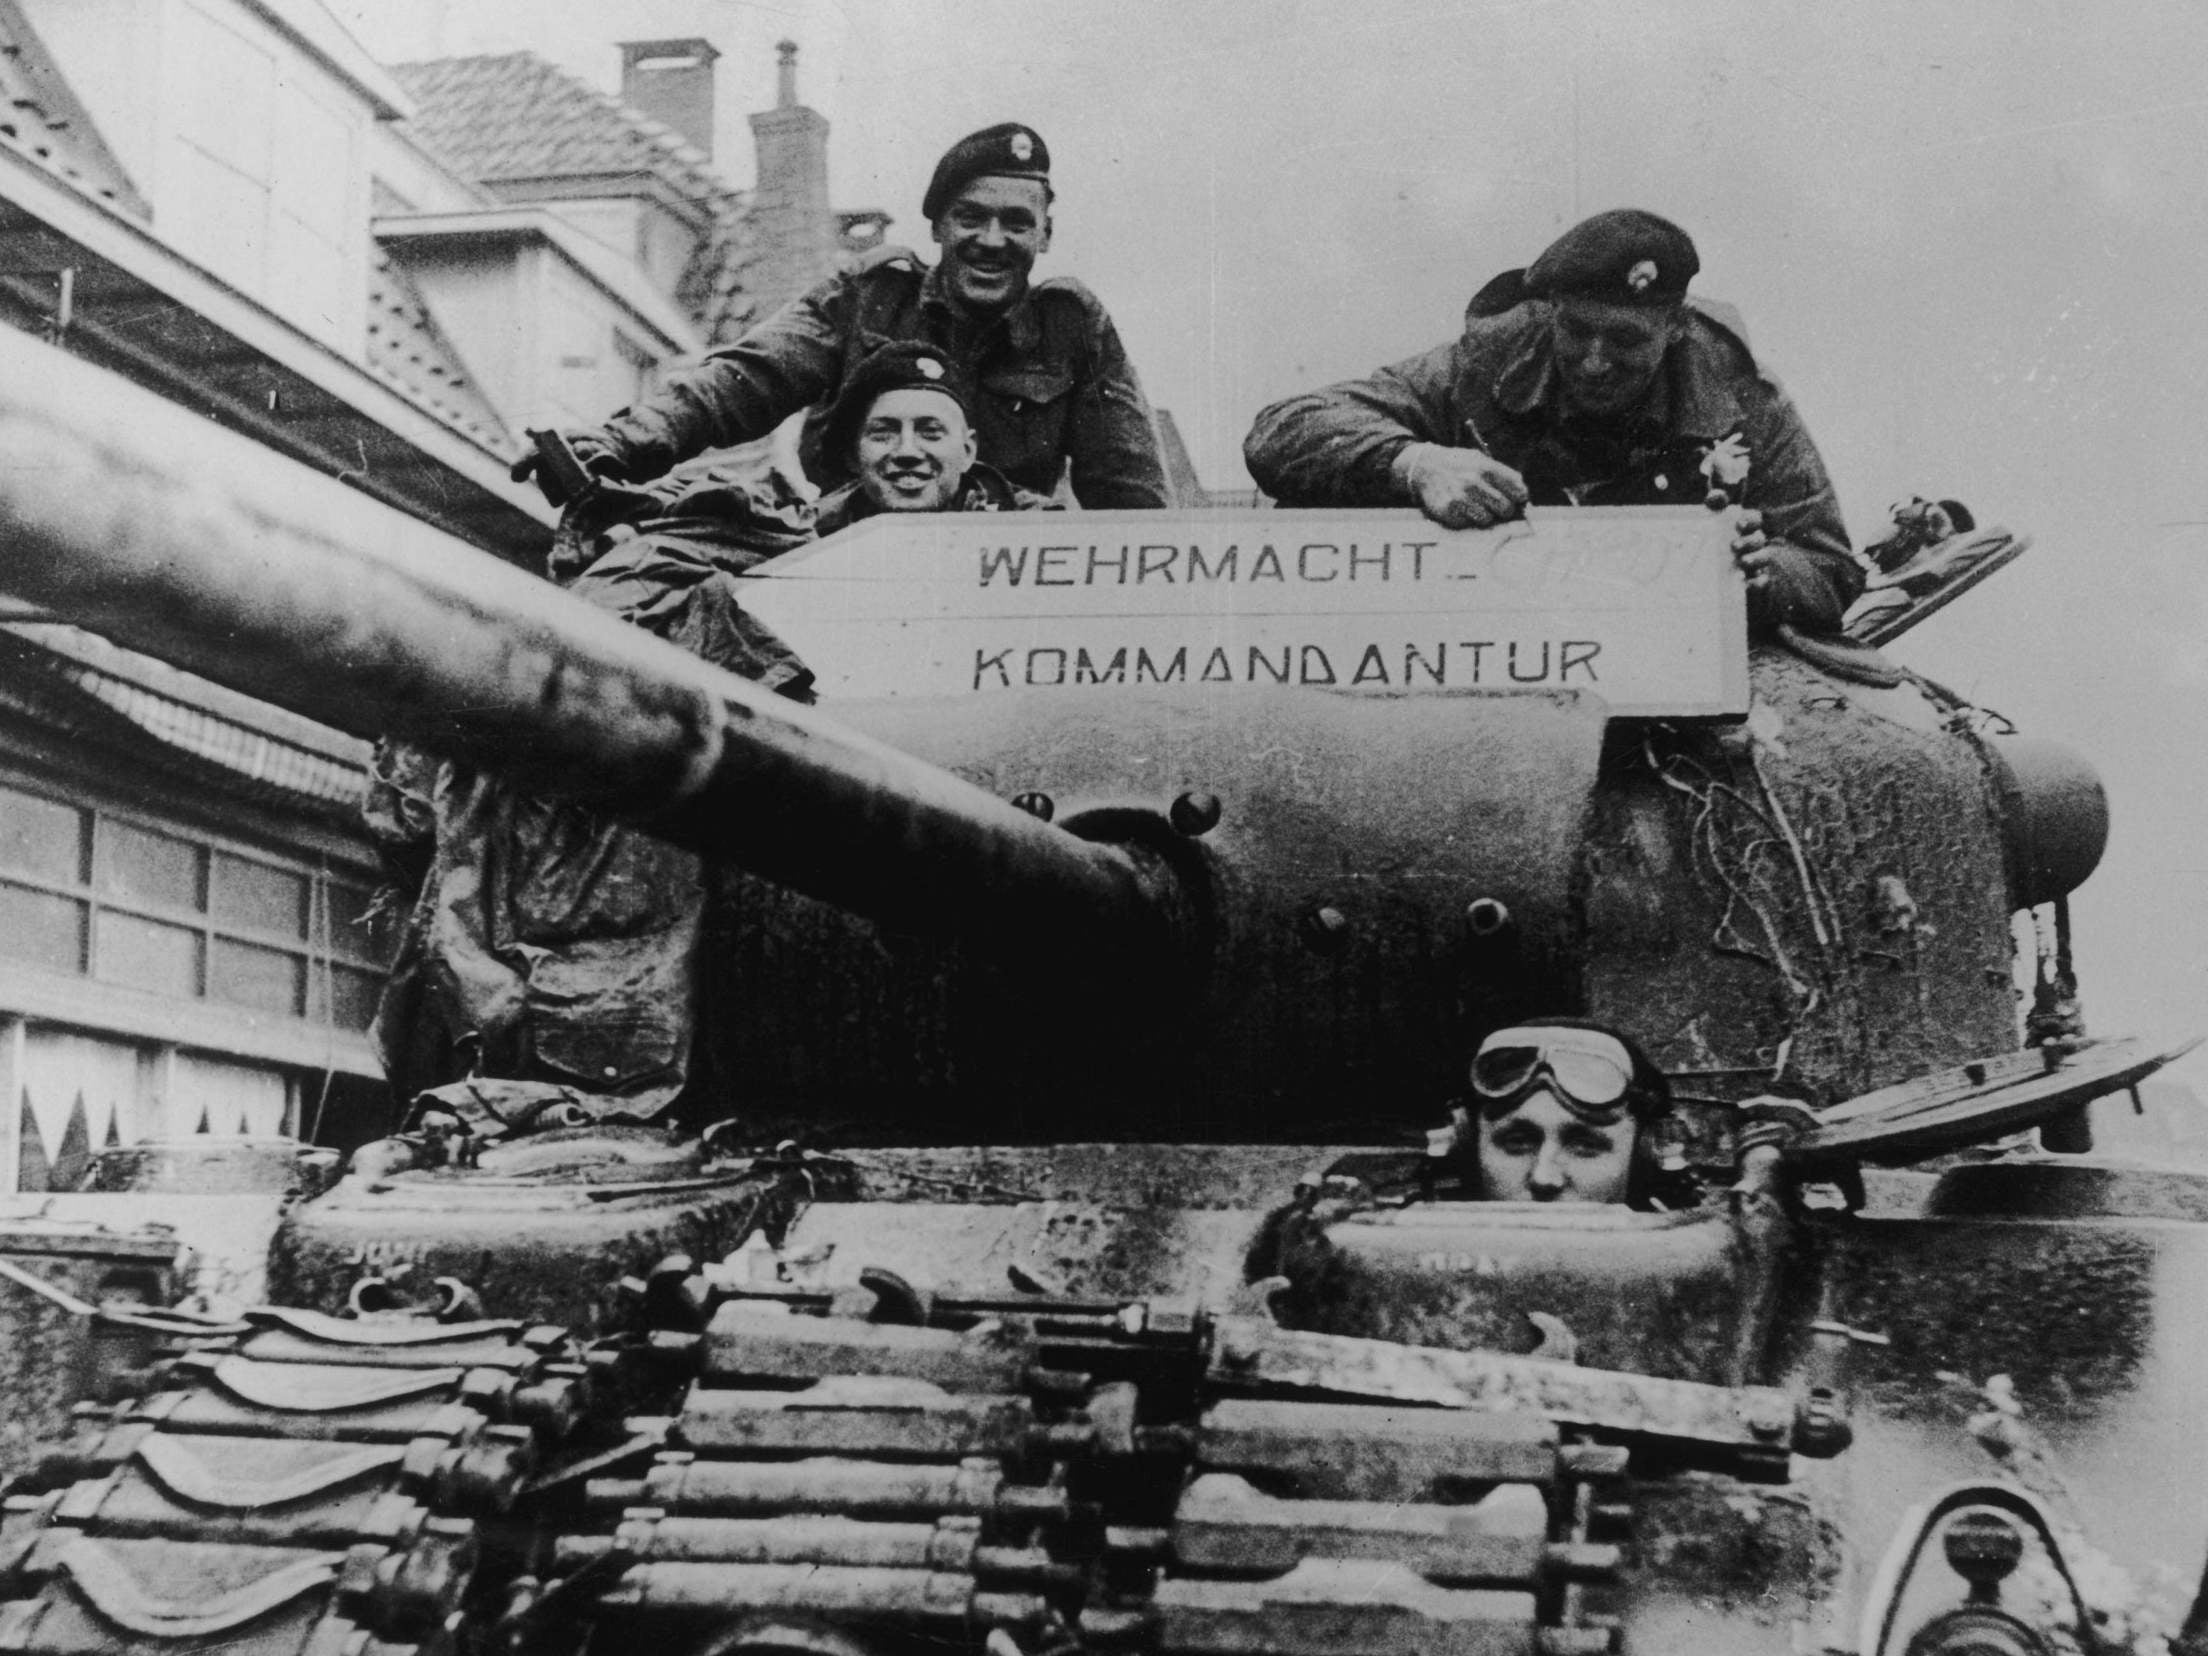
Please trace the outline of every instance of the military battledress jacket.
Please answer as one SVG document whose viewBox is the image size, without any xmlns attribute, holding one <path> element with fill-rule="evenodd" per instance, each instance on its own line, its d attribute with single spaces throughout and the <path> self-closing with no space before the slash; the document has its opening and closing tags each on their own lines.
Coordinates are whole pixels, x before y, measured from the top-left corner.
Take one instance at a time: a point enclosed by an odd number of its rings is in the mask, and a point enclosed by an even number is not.
<svg viewBox="0 0 2208 1656">
<path fill-rule="evenodd" d="M 1562 415 L 1546 304 L 1530 300 L 1493 315 L 1471 314 L 1461 338 L 1360 379 L 1285 399 L 1260 414 L 1245 442 L 1245 458 L 1256 482 L 1285 506 L 1405 505 L 1391 468 L 1398 454 L 1413 441 L 1477 448 L 1521 473 L 1534 505 L 1699 504 L 1709 487 L 1700 463 L 1718 441 L 1736 435 L 1747 452 L 1747 476 L 1733 491 L 1735 503 L 1761 511 L 1768 536 L 1788 544 L 1753 612 L 1758 619 L 1832 631 L 1863 583 L 1823 461 L 1789 399 L 1732 332 L 1694 310 L 1643 405 L 1622 419 L 1575 421 Z"/>
<path fill-rule="evenodd" d="M 1082 284 L 1062 277 L 1040 282 L 1004 315 L 976 323 L 952 306 L 936 271 L 902 248 L 884 248 L 853 270 L 824 282 L 730 345 L 671 375 L 663 388 L 609 420 L 602 437 L 635 481 L 656 477 L 694 453 L 762 438 L 793 413 L 827 403 L 862 358 L 885 343 L 912 339 L 932 344 L 963 369 L 979 393 L 972 421 L 981 458 L 1022 488 L 1048 497 L 1068 470 L 1075 499 L 1088 508 L 1161 508 L 1169 504 L 1164 467 L 1149 406 L 1106 309 Z M 850 480 L 849 458 L 819 452 L 817 418 L 809 424 L 803 457 L 809 477 L 826 489 Z"/>
</svg>

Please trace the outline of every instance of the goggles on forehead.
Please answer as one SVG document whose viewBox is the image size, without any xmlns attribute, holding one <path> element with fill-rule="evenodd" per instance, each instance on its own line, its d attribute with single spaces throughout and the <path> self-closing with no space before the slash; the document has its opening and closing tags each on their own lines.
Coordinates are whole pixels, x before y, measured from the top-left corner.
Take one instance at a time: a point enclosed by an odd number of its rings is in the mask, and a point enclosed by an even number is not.
<svg viewBox="0 0 2208 1656">
<path fill-rule="evenodd" d="M 1593 1111 L 1613 1112 L 1620 1108 L 1631 1087 L 1635 1069 L 1631 1054 L 1619 1039 L 1602 1031 L 1543 1026 L 1511 1028 L 1491 1033 L 1482 1043 L 1471 1065 L 1470 1078 L 1474 1092 L 1484 1099 L 1502 1101 L 1518 1096 L 1545 1070 L 1567 1102 Z"/>
</svg>

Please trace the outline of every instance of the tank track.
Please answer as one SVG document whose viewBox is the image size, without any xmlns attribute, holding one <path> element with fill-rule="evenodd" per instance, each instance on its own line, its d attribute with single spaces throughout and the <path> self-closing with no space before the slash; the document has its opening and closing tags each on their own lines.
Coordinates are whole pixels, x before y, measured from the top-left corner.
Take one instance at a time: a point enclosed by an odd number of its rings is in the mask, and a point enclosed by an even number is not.
<svg viewBox="0 0 2208 1656">
<path fill-rule="evenodd" d="M 1568 1442 L 1538 1416 L 1210 1395 L 1193 1327 L 1098 1328 L 1079 1318 L 924 1328 L 736 1299 L 698 1328 L 585 1354 L 555 1328 L 259 1310 L 245 1335 L 172 1358 L 142 1396 L 81 1411 L 78 1436 L 11 1500 L 0 1539 L 0 1651 L 82 1656 L 122 1649 L 196 1656 L 461 1656 L 461 1652 L 706 1651 L 1076 1651 L 1597 1655 L 1616 1641 L 1582 1596 L 1615 1574 L 1624 1449 Z M 666 1412 L 622 1414 L 642 1397 Z"/>
<path fill-rule="evenodd" d="M 119 1650 L 259 1656 L 436 1656 L 455 1650 L 473 1613 L 477 1573 L 542 1453 L 568 1435 L 588 1406 L 592 1376 L 562 1331 L 503 1320 L 445 1324 L 416 1319 L 343 1319 L 306 1311 L 251 1312 L 246 1333 L 175 1357 L 156 1370 L 156 1388 L 118 1406 L 81 1408 L 76 1437 L 10 1498 L 0 1537 L 0 1651 L 82 1656 Z"/>
<path fill-rule="evenodd" d="M 1581 1602 L 1586 1589 L 1616 1576 L 1621 1549 L 1598 1537 L 1623 1514 L 1611 1487 L 1624 1473 L 1624 1449 L 1563 1442 L 1549 1421 L 1527 1415 L 1204 1396 L 1198 1365 L 1161 1330 L 1147 1344 L 989 1323 L 958 1333 L 736 1302 L 722 1305 L 702 1334 L 660 1337 L 694 1376 L 671 1417 L 631 1424 L 660 1440 L 647 1463 L 587 1483 L 588 1524 L 550 1544 L 547 1580 L 521 1583 L 509 1627 L 538 1620 L 533 1603 L 562 1604 L 596 1622 L 589 1649 L 683 1652 L 824 1649 L 822 1627 L 857 1635 L 855 1650 L 1220 1652 L 1593 1655 L 1615 1648 L 1615 1634 Z"/>
</svg>

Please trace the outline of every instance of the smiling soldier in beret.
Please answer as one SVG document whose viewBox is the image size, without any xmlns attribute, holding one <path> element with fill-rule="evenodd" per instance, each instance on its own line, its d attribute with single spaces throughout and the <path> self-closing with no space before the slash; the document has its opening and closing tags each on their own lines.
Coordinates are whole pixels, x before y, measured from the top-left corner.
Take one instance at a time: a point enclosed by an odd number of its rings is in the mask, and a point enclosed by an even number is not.
<svg viewBox="0 0 2208 1656">
<path fill-rule="evenodd" d="M 1448 528 L 1489 527 L 1532 505 L 1721 503 L 1736 508 L 1734 552 L 1748 578 L 1750 626 L 1835 631 L 1862 582 L 1824 465 L 1785 392 L 1755 362 L 1741 336 L 1686 300 L 1700 261 L 1690 238 L 1676 224 L 1636 208 L 1601 213 L 1568 230 L 1529 267 L 1494 278 L 1473 297 L 1460 338 L 1362 379 L 1286 399 L 1261 412 L 1244 445 L 1257 483 L 1287 506 L 1415 504 Z"/>
<path fill-rule="evenodd" d="M 867 355 L 891 340 L 924 343 L 957 367 L 973 387 L 972 426 L 980 457 L 1021 487 L 1048 496 L 1066 479 L 1080 505 L 1093 508 L 1163 508 L 1169 501 L 1163 462 L 1147 401 L 1106 309 L 1088 289 L 1067 277 L 1030 283 L 1033 264 L 1050 247 L 1052 194 L 1049 149 L 1033 128 L 1007 122 L 972 134 L 952 146 L 936 167 L 922 204 L 942 259 L 931 269 L 906 248 L 885 245 L 788 305 L 732 345 L 715 351 L 597 429 L 566 434 L 588 467 L 618 481 L 642 483 L 705 450 L 762 438 L 795 412 L 812 408 L 801 453 L 812 481 L 831 489 L 852 477 L 850 458 L 820 441 L 823 411 Z M 678 500 L 669 516 L 695 518 Z"/>
<path fill-rule="evenodd" d="M 977 457 L 977 445 L 970 422 L 975 393 L 956 367 L 928 346 L 902 342 L 884 347 L 859 364 L 821 426 L 823 451 L 847 459 L 857 475 L 820 502 L 817 531 L 823 537 L 882 512 L 998 511 L 1034 509 L 1048 504 L 1039 496 L 1018 488 Z"/>
</svg>

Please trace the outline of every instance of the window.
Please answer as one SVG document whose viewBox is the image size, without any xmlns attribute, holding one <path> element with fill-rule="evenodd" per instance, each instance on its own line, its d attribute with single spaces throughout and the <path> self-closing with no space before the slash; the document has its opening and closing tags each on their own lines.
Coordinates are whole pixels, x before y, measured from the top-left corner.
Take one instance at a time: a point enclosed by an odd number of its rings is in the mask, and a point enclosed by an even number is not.
<svg viewBox="0 0 2208 1656">
<path fill-rule="evenodd" d="M 171 998 L 208 1000 L 266 1013 L 364 1029 L 371 1016 L 388 949 L 367 915 L 373 895 L 366 882 L 166 825 L 158 826 L 0 785 L 0 959 Z"/>
</svg>

